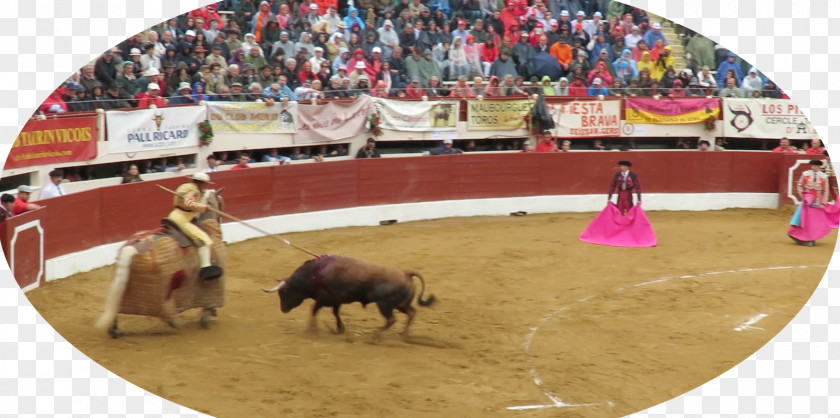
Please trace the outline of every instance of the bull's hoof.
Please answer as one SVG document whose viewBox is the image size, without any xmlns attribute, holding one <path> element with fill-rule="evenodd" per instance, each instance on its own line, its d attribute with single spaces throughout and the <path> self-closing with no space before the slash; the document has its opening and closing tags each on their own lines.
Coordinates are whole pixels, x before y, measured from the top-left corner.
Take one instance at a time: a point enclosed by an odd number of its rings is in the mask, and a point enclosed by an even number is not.
<svg viewBox="0 0 840 418">
<path fill-rule="evenodd" d="M 210 308 L 209 307 L 210 313 L 213 317 L 217 317 L 218 316 L 216 308 Z"/>
<path fill-rule="evenodd" d="M 344 334 L 346 331 L 345 326 L 344 328 L 343 326 L 336 329 L 331 329 L 332 333 L 337 335 Z"/>
</svg>

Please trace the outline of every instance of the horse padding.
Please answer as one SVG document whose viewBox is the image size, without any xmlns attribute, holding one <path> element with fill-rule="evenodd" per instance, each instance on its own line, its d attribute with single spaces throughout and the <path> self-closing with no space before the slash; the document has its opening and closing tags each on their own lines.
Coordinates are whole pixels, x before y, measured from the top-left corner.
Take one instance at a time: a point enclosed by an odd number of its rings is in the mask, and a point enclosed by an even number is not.
<svg viewBox="0 0 840 418">
<path fill-rule="evenodd" d="M 212 280 L 203 280 L 199 278 L 199 264 L 196 247 L 181 248 L 177 241 L 169 236 L 157 234 L 134 243 L 140 251 L 132 259 L 127 287 L 123 296 L 119 313 L 152 316 L 168 319 L 186 310 L 194 308 L 217 308 L 224 306 L 224 286 L 225 276 Z M 211 219 L 202 222 L 213 242 L 211 251 L 213 264 L 224 268 L 226 257 L 226 247 L 221 238 L 220 226 L 216 220 Z"/>
</svg>

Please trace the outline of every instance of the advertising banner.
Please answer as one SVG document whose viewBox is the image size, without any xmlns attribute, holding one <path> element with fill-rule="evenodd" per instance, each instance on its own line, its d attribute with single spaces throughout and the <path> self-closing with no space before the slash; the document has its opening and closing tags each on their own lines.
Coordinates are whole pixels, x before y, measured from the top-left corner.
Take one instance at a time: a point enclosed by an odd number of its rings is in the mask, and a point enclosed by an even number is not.
<svg viewBox="0 0 840 418">
<path fill-rule="evenodd" d="M 365 129 L 367 121 L 373 111 L 373 99 L 369 96 L 364 95 L 351 102 L 331 102 L 324 105 L 298 105 L 297 132 L 294 138 L 295 144 L 304 144 L 339 140 L 357 135 Z"/>
<path fill-rule="evenodd" d="M 718 98 L 662 98 L 658 99 L 648 98 L 625 98 L 625 119 L 627 123 L 640 124 L 681 124 L 700 123 L 711 117 L 718 118 L 720 111 L 720 103 Z"/>
<path fill-rule="evenodd" d="M 199 145 L 198 124 L 205 119 L 206 112 L 204 106 L 186 106 L 178 107 L 134 110 L 136 111 L 106 111 L 106 124 L 108 132 L 109 153 L 128 153 L 144 151 L 190 147 L 195 147 Z"/>
<path fill-rule="evenodd" d="M 791 139 L 813 139 L 818 138 L 817 132 L 796 104 L 789 100 L 781 99 L 760 99 L 724 98 L 723 103 L 724 111 L 723 115 L 724 137 L 740 137 L 778 139 L 784 137 Z"/>
<path fill-rule="evenodd" d="M 620 100 L 605 100 L 603 101 L 573 101 L 550 104 L 556 127 L 554 135 L 558 137 L 617 137 L 621 134 L 620 111 L 621 104 Z"/>
<path fill-rule="evenodd" d="M 433 129 L 438 130 L 453 130 L 457 129 L 459 110 L 459 102 L 433 101 L 403 101 L 374 98 L 374 109 L 381 115 L 380 128 L 403 131 L 429 131 Z"/>
<path fill-rule="evenodd" d="M 214 134 L 231 133 L 296 133 L 297 102 L 278 103 L 268 106 L 264 103 L 250 102 L 207 102 L 208 115 Z"/>
<path fill-rule="evenodd" d="M 525 117 L 530 113 L 531 107 L 531 102 L 526 99 L 521 100 L 472 100 L 467 102 L 467 130 L 513 130 L 527 127 Z"/>
<path fill-rule="evenodd" d="M 5 164 L 4 169 L 10 169 L 75 161 L 88 161 L 94 159 L 97 155 L 97 144 L 96 116 L 39 120 L 30 120 L 24 127 L 12 146 Z"/>
</svg>

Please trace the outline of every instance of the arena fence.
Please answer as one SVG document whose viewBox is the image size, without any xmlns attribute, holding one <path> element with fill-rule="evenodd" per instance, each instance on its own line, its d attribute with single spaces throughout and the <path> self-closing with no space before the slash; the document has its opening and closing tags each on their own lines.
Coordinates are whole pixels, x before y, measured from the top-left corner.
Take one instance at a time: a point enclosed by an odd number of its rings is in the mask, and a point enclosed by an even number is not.
<svg viewBox="0 0 840 418">
<path fill-rule="evenodd" d="M 610 179 L 618 159 L 631 158 L 642 182 L 646 210 L 705 210 L 743 207 L 772 208 L 795 202 L 792 180 L 807 167 L 808 159 L 801 155 L 760 152 L 693 152 L 663 151 L 623 153 L 480 154 L 369 160 L 345 160 L 328 163 L 265 167 L 214 173 L 215 187 L 224 187 L 225 210 L 235 216 L 256 222 L 273 233 L 354 225 L 376 225 L 378 221 L 398 217 L 401 221 L 455 216 L 496 215 L 515 210 L 531 212 L 597 211 L 603 208 Z M 113 263 L 117 247 L 135 232 L 156 228 L 171 208 L 171 197 L 158 190 L 155 183 L 174 189 L 184 179 L 169 179 L 106 187 L 62 196 L 44 202 L 44 208 L 17 216 L 0 224 L 0 241 L 18 284 L 26 291 L 48 281 Z M 224 224 L 225 240 L 233 242 L 258 236 L 230 222 Z"/>
</svg>

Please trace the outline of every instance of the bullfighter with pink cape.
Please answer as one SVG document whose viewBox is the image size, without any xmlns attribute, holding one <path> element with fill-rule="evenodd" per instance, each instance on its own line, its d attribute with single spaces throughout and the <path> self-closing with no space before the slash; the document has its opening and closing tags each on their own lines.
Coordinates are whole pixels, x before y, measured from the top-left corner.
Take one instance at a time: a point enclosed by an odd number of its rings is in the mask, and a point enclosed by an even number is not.
<svg viewBox="0 0 840 418">
<path fill-rule="evenodd" d="M 641 207 L 641 187 L 636 173 L 628 171 L 632 164 L 628 161 L 620 161 L 618 165 L 620 170 L 614 177 L 610 189 L 607 207 L 596 216 L 579 238 L 582 241 L 595 244 L 624 247 L 649 247 L 656 246 L 657 239 L 650 223 Z M 617 190 L 618 194 L 617 204 L 611 201 L 612 195 Z M 637 204 L 633 204 L 633 192 L 637 193 Z"/>
<path fill-rule="evenodd" d="M 824 166 L 823 171 L 828 178 L 829 196 L 829 201 L 833 201 L 834 203 L 825 205 L 825 211 L 829 221 L 829 226 L 833 229 L 838 229 L 840 226 L 840 197 L 838 191 L 838 185 L 834 170 L 830 162 L 827 158 L 824 162 Z"/>
<path fill-rule="evenodd" d="M 788 236 L 800 245 L 815 246 L 815 241 L 831 233 L 830 219 L 826 212 L 826 204 L 829 194 L 829 187 L 828 176 L 821 171 L 822 160 L 810 160 L 811 169 L 803 172 L 797 184 L 797 191 L 801 199 L 801 203 L 797 208 L 790 222 L 790 226 L 788 230 Z"/>
</svg>

